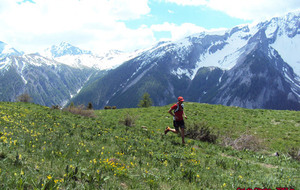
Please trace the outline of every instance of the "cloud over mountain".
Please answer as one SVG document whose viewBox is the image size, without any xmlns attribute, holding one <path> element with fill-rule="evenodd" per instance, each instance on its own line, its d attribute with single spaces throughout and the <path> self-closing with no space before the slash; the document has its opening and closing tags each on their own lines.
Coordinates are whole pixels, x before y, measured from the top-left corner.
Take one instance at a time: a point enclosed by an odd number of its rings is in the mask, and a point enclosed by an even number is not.
<svg viewBox="0 0 300 190">
<path fill-rule="evenodd" d="M 214 14 L 219 13 L 233 19 L 237 18 L 246 19 L 247 23 L 250 21 L 264 19 L 271 16 L 277 16 L 300 7 L 300 1 L 296 0 L 257 0 L 249 1 L 227 0 L 188 0 L 184 1 L 174 0 L 132 0 L 128 1 L 120 0 L 40 0 L 1 0 L 0 5 L 0 29 L 1 27 L 0 39 L 13 46 L 17 49 L 21 49 L 26 52 L 31 54 L 34 49 L 40 51 L 53 44 L 57 44 L 63 41 L 68 41 L 85 49 L 90 49 L 96 51 L 100 51 L 118 48 L 124 51 L 133 51 L 137 49 L 148 47 L 158 42 L 161 39 L 156 34 L 160 32 L 166 32 L 170 34 L 169 39 L 174 40 L 193 33 L 202 31 L 204 29 L 211 29 L 201 25 L 202 20 L 197 23 L 184 18 L 188 13 L 185 8 L 190 7 L 195 7 L 196 12 L 191 13 L 195 17 L 202 12 L 204 20 L 214 19 L 217 24 L 219 17 L 205 13 L 213 10 Z M 182 9 L 179 11 L 172 8 L 165 10 L 159 6 L 162 5 L 168 7 L 171 5 L 179 5 L 175 8 Z M 183 19 L 180 23 L 169 19 L 174 17 L 180 15 Z M 139 24 L 132 26 L 128 23 L 138 20 Z M 154 22 L 146 24 L 146 20 L 151 20 Z M 183 13 L 177 15 L 180 11 Z M 153 7 L 154 3 L 157 7 Z M 158 18 L 156 14 L 160 14 Z"/>
</svg>

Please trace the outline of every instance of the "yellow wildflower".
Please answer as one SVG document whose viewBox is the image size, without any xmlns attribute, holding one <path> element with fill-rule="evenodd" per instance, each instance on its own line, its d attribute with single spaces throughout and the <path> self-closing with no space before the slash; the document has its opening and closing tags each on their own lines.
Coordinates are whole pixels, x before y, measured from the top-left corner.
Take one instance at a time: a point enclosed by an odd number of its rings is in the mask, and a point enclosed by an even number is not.
<svg viewBox="0 0 300 190">
<path fill-rule="evenodd" d="M 168 161 L 166 159 L 163 164 L 166 166 L 168 166 Z"/>
</svg>

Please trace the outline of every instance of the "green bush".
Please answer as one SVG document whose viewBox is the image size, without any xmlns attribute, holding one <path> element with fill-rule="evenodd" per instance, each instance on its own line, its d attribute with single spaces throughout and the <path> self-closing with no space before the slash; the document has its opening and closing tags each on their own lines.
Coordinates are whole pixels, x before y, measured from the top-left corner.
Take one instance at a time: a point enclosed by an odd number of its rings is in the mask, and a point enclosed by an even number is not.
<svg viewBox="0 0 300 190">
<path fill-rule="evenodd" d="M 141 101 L 140 99 L 140 104 L 139 102 L 138 107 L 145 107 L 146 108 L 152 106 L 152 101 L 149 94 L 148 93 L 144 93 L 144 95 L 143 96 Z"/>
</svg>

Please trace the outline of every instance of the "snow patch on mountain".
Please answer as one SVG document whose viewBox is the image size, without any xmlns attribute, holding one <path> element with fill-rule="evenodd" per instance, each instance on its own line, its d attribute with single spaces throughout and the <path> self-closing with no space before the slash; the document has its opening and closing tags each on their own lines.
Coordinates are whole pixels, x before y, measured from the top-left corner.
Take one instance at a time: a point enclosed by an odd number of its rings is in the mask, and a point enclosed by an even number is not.
<svg viewBox="0 0 300 190">
<path fill-rule="evenodd" d="M 23 55 L 22 58 L 25 62 L 31 65 L 38 66 L 48 65 L 49 66 L 57 66 L 58 62 L 54 61 L 51 59 L 41 56 L 37 54 L 25 54 L 27 55 Z"/>
<path fill-rule="evenodd" d="M 0 70 L 3 71 L 1 70 L 5 71 L 8 71 L 9 67 L 10 66 L 12 61 L 10 60 L 12 59 L 10 59 L 7 57 L 1 60 L 0 61 Z"/>
<path fill-rule="evenodd" d="M 29 82 L 25 79 L 23 72 L 26 65 L 25 61 L 24 63 L 20 63 L 18 59 L 15 59 L 16 64 L 18 67 L 22 67 L 21 68 L 19 72 L 22 79 L 25 85 Z"/>
<path fill-rule="evenodd" d="M 300 35 L 296 35 L 292 38 L 288 37 L 287 34 L 282 34 L 284 35 L 278 35 L 276 41 L 270 46 L 277 50 L 280 55 L 284 61 L 290 65 L 293 69 L 295 73 L 299 76 L 300 76 L 300 45 L 299 47 L 300 41 Z"/>
<path fill-rule="evenodd" d="M 67 55 L 56 58 L 55 60 L 59 62 L 70 66 L 76 68 L 80 68 L 85 67 L 97 69 L 102 70 L 106 70 L 115 68 L 121 64 L 135 56 L 135 54 L 133 53 L 127 53 L 117 52 L 117 51 L 113 53 L 104 53 L 101 55 L 88 54 L 74 55 Z"/>
<path fill-rule="evenodd" d="M 266 30 L 265 31 L 266 37 L 269 38 L 273 38 L 274 34 L 275 36 L 276 31 L 278 28 L 278 22 L 277 22 L 273 19 L 269 24 Z"/>
<path fill-rule="evenodd" d="M 192 78 L 192 75 L 188 69 L 184 69 L 178 68 L 172 71 L 170 72 L 175 75 L 180 79 L 182 78 L 182 75 L 184 75 L 190 78 Z"/>
<path fill-rule="evenodd" d="M 192 73 L 194 73 L 189 77 L 192 79 L 194 78 L 199 68 L 204 67 L 218 67 L 222 69 L 228 70 L 232 68 L 237 62 L 238 59 L 243 52 L 243 51 L 240 50 L 246 45 L 248 41 L 246 37 L 249 35 L 249 32 L 239 31 L 230 36 L 226 41 L 217 41 L 209 46 L 211 47 L 215 45 L 221 44 L 225 44 L 222 49 L 215 50 L 217 51 L 216 52 L 212 53 L 208 50 L 211 48 L 207 48 L 206 52 L 203 54 L 201 54 L 195 68 Z"/>
<path fill-rule="evenodd" d="M 98 53 L 100 54 L 95 54 L 90 51 L 82 50 L 66 42 L 62 42 L 59 46 L 53 46 L 40 53 L 43 56 L 74 68 L 84 68 L 84 67 L 97 69 L 100 70 L 106 70 L 113 69 L 128 60 L 138 55 L 142 51 L 138 51 L 130 53 L 126 53 L 116 50 L 111 50 L 106 52 Z"/>
<path fill-rule="evenodd" d="M 91 54 L 91 51 L 81 50 L 81 49 L 70 44 L 66 42 L 61 42 L 60 45 L 54 45 L 50 48 L 47 49 L 43 52 L 41 54 L 47 57 L 51 57 L 54 58 L 63 56 L 68 55 L 76 55 L 87 54 Z"/>
</svg>

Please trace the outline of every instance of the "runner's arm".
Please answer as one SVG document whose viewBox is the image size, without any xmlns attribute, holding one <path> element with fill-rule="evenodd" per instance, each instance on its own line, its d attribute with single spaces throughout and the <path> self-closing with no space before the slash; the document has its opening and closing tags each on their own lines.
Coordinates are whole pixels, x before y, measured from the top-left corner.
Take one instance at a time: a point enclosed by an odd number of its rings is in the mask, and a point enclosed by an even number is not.
<svg viewBox="0 0 300 190">
<path fill-rule="evenodd" d="M 184 111 L 183 110 L 183 114 L 185 118 L 186 120 L 187 118 L 187 117 Z"/>
<path fill-rule="evenodd" d="M 175 114 L 171 111 L 174 109 L 170 108 L 168 112 L 170 114 L 174 117 L 175 117 Z"/>
</svg>

